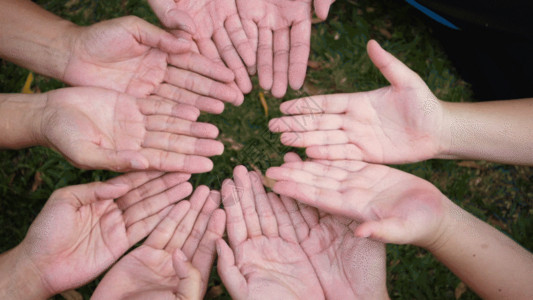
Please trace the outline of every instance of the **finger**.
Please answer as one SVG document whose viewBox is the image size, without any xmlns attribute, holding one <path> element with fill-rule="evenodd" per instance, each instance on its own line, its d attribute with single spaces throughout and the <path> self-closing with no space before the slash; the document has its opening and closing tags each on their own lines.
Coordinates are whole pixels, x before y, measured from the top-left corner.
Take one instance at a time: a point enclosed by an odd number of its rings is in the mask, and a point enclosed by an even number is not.
<svg viewBox="0 0 533 300">
<path fill-rule="evenodd" d="M 282 134 L 280 139 L 282 143 L 288 146 L 297 147 L 306 147 L 320 145 L 349 144 L 350 140 L 348 136 L 345 131 L 341 130 L 330 130 L 326 131 L 321 131 L 299 132 L 286 132 Z"/>
<path fill-rule="evenodd" d="M 419 76 L 399 60 L 391 54 L 383 49 L 375 40 L 370 40 L 367 45 L 367 50 L 370 58 L 374 64 L 392 85 L 398 87 L 409 87 L 413 85 L 413 82 L 418 82 L 421 80 Z"/>
<path fill-rule="evenodd" d="M 248 234 L 247 233 L 246 224 L 240 204 L 240 198 L 238 194 L 241 191 L 238 191 L 233 180 L 227 179 L 223 182 L 221 190 L 222 201 L 226 215 L 228 238 L 229 241 L 232 246 L 235 246 L 240 244 L 246 240 Z"/>
<path fill-rule="evenodd" d="M 143 171 L 149 169 L 149 162 L 147 158 L 142 155 L 139 151 L 134 151 L 130 150 L 126 151 L 118 151 L 111 149 L 105 149 L 101 147 L 101 145 L 92 143 L 88 144 L 74 145 L 79 149 L 67 159 L 74 165 L 82 169 L 103 169 L 117 172 L 138 171 Z"/>
<path fill-rule="evenodd" d="M 177 38 L 170 33 L 137 17 L 129 16 L 133 26 L 129 29 L 133 37 L 141 44 L 160 49 L 169 53 L 184 53 L 191 49 L 191 42 L 185 39 Z"/>
<path fill-rule="evenodd" d="M 333 114 L 344 113 L 348 110 L 351 98 L 354 98 L 353 94 L 337 94 L 333 95 L 323 95 L 307 97 L 293 100 L 285 102 L 280 105 L 280 109 L 282 113 L 291 115 L 312 114 L 320 114 L 324 113 Z"/>
<path fill-rule="evenodd" d="M 235 79 L 234 75 L 232 71 L 226 67 L 220 64 L 216 63 L 208 58 L 200 54 L 192 52 L 190 52 L 183 54 L 177 54 L 169 55 L 168 62 L 171 65 L 184 70 L 188 70 L 220 82 L 230 83 Z"/>
<path fill-rule="evenodd" d="M 308 157 L 315 159 L 334 160 L 359 160 L 363 159 L 363 154 L 361 149 L 353 144 L 349 143 L 350 144 L 336 145 L 330 145 L 310 146 L 306 149 L 306 153 Z"/>
<path fill-rule="evenodd" d="M 314 0 L 314 4 L 315 12 L 318 18 L 322 20 L 326 20 L 329 13 L 330 7 L 333 2 L 335 2 L 335 0 Z"/>
<path fill-rule="evenodd" d="M 201 241 L 196 247 L 192 261 L 193 265 L 199 270 L 203 281 L 203 290 L 206 290 L 215 257 L 216 241 L 222 238 L 223 234 L 224 234 L 226 221 L 224 211 L 221 209 L 216 209 L 213 213 L 209 221 L 208 227 Z"/>
<path fill-rule="evenodd" d="M 176 249 L 172 257 L 174 269 L 179 279 L 179 282 L 177 288 L 177 298 L 186 299 L 201 299 L 201 295 L 203 294 L 202 285 L 202 281 L 200 273 L 187 259 L 187 258 L 180 249 Z"/>
<path fill-rule="evenodd" d="M 144 185 L 144 184 L 162 176 L 165 173 L 156 171 L 142 171 L 138 172 L 132 172 L 122 175 L 118 176 L 106 181 L 107 183 L 114 184 L 127 184 L 131 190 L 135 190 L 140 187 Z M 132 191 L 128 192 L 129 193 Z"/>
<path fill-rule="evenodd" d="M 114 184 L 103 182 L 94 182 L 94 183 L 72 186 L 55 191 L 50 198 L 63 198 L 59 195 L 68 194 L 70 199 L 74 199 L 77 206 L 81 206 L 90 204 L 99 201 L 112 200 L 126 194 L 130 189 L 129 185 L 120 183 Z"/>
<path fill-rule="evenodd" d="M 169 206 L 156 214 L 148 217 L 133 224 L 126 229 L 126 234 L 128 238 L 129 246 L 128 248 L 134 245 L 143 239 L 154 230 L 154 229 L 169 213 L 173 206 Z"/>
<path fill-rule="evenodd" d="M 220 114 L 224 109 L 224 102 L 213 98 L 200 95 L 191 92 L 185 89 L 179 88 L 175 86 L 168 84 L 163 83 L 159 85 L 155 93 L 160 96 L 171 100 L 180 103 L 189 105 L 195 107 L 199 110 L 205 112 L 215 114 Z"/>
<path fill-rule="evenodd" d="M 316 163 L 341 169 L 345 170 L 351 173 L 360 171 L 363 168 L 370 165 L 366 163 L 361 161 L 347 160 L 321 160 L 313 159 L 312 161 Z"/>
<path fill-rule="evenodd" d="M 285 28 L 274 31 L 273 36 L 274 46 L 273 61 L 273 76 L 272 95 L 277 98 L 281 98 L 285 95 L 287 88 L 288 84 L 289 68 L 289 47 L 290 41 L 288 28 Z"/>
<path fill-rule="evenodd" d="M 243 165 L 235 167 L 234 172 L 234 180 L 238 194 L 243 215 L 246 224 L 248 237 L 254 237 L 262 235 L 262 230 L 257 213 L 255 205 L 254 195 L 251 184 L 251 179 L 246 168 Z"/>
<path fill-rule="evenodd" d="M 117 199 L 116 203 L 120 209 L 124 211 L 133 205 L 144 199 L 158 194 L 170 188 L 182 183 L 186 181 L 190 178 L 191 174 L 179 173 L 168 173 L 161 176 L 154 178 L 147 182 L 141 185 L 136 188 L 131 190 L 123 196 Z M 126 175 L 133 174 L 137 174 L 135 173 L 130 173 Z M 153 173 L 160 174 L 162 173 L 157 172 Z"/>
<path fill-rule="evenodd" d="M 336 181 L 342 181 L 348 178 L 351 173 L 342 168 L 338 168 L 330 165 L 326 165 L 322 164 L 312 161 L 307 161 L 303 162 L 301 161 L 297 162 L 284 163 L 281 168 L 284 168 L 302 171 L 310 174 L 316 176 L 316 178 L 312 178 L 306 177 L 308 179 L 317 180 L 319 181 L 325 178 L 329 178 Z"/>
<path fill-rule="evenodd" d="M 200 114 L 199 109 L 191 105 L 183 104 L 178 104 L 168 99 L 157 96 L 152 96 L 147 99 L 137 99 L 137 103 L 142 114 L 148 116 L 157 115 L 161 115 L 170 116 L 190 121 L 196 121 Z"/>
<path fill-rule="evenodd" d="M 190 201 L 181 201 L 176 204 L 172 208 L 166 217 L 162 220 L 148 237 L 144 243 L 146 245 L 156 249 L 164 249 L 171 239 L 176 229 L 176 228 L 188 211 L 190 207 Z"/>
<path fill-rule="evenodd" d="M 309 17 L 291 26 L 290 39 L 291 44 L 290 48 L 289 82 L 292 90 L 298 90 L 303 86 L 305 79 L 306 73 L 310 50 L 311 26 L 311 17 L 309 11 Z"/>
<path fill-rule="evenodd" d="M 281 194 L 281 200 L 290 218 L 292 224 L 295 230 L 298 241 L 300 242 L 306 239 L 309 235 L 310 228 L 309 227 L 299 210 L 299 208 L 295 201 L 292 199 Z"/>
<path fill-rule="evenodd" d="M 169 172 L 181 172 L 193 174 L 211 171 L 213 167 L 213 162 L 204 156 L 187 155 L 154 149 L 143 149 L 139 152 L 149 161 L 149 168 L 151 169 Z"/>
<path fill-rule="evenodd" d="M 250 75 L 254 75 L 256 73 L 257 69 L 257 62 L 258 36 L 258 29 L 256 23 L 251 20 L 241 20 L 243 27 L 244 30 L 247 36 L 253 52 L 254 56 L 255 56 L 256 64 L 253 65 L 248 67 L 248 71 Z"/>
<path fill-rule="evenodd" d="M 242 92 L 246 94 L 250 92 L 252 88 L 251 80 L 250 79 L 246 68 L 233 45 L 225 29 L 220 27 L 213 35 L 213 40 L 218 50 L 220 55 L 228 67 L 234 72 L 235 76 L 235 81 Z"/>
<path fill-rule="evenodd" d="M 406 226 L 405 221 L 397 218 L 390 218 L 377 221 L 368 221 L 361 224 L 356 228 L 354 234 L 358 237 L 365 238 L 369 238 L 380 241 L 386 243 L 403 244 L 412 243 L 412 230 L 407 230 Z"/>
<path fill-rule="evenodd" d="M 230 40 L 235 47 L 239 55 L 247 66 L 254 66 L 256 63 L 256 57 L 249 40 L 244 30 L 242 25 L 241 20 L 236 13 L 228 18 L 225 22 L 225 28 L 229 35 Z"/>
<path fill-rule="evenodd" d="M 211 191 L 204 204 L 198 216 L 197 217 L 191 232 L 187 238 L 184 244 L 181 248 L 188 258 L 191 259 L 197 249 L 199 244 L 206 232 L 211 216 L 216 209 L 220 206 L 220 193 L 217 191 Z M 224 222 L 222 232 L 225 228 L 225 213 L 224 215 Z M 214 240 L 213 242 L 213 255 L 214 253 Z"/>
<path fill-rule="evenodd" d="M 150 0 L 149 3 L 154 12 L 163 25 L 169 29 L 176 29 L 185 31 L 191 34 L 196 33 L 196 28 L 195 23 L 189 15 L 185 12 L 177 8 L 175 1 L 171 0 Z"/>
<path fill-rule="evenodd" d="M 284 155 L 284 161 L 285 163 L 292 162 L 297 162 L 302 161 L 302 160 L 299 155 L 293 152 L 289 152 Z"/>
<path fill-rule="evenodd" d="M 268 193 L 268 199 L 276 218 L 276 220 L 278 227 L 279 236 L 285 240 L 291 242 L 298 242 L 298 240 L 295 229 L 293 225 L 290 217 L 284 205 L 280 199 L 276 194 L 272 193 Z"/>
<path fill-rule="evenodd" d="M 271 90 L 273 83 L 273 67 L 272 38 L 272 32 L 269 28 L 265 27 L 259 27 L 259 39 L 257 51 L 257 68 L 259 79 L 259 83 L 261 87 L 265 90 Z"/>
<path fill-rule="evenodd" d="M 204 185 L 197 187 L 189 201 L 191 203 L 190 208 L 185 217 L 181 221 L 177 227 L 173 236 L 170 241 L 165 248 L 168 253 L 172 252 L 176 249 L 181 249 L 192 231 L 198 216 L 204 205 L 209 195 L 210 191 L 208 187 Z M 203 235 L 203 232 L 195 231 L 195 234 Z"/>
<path fill-rule="evenodd" d="M 207 123 L 197 122 L 193 122 L 177 118 L 165 116 L 147 116 L 145 119 L 145 126 L 148 131 L 166 132 L 171 134 L 184 135 L 198 138 L 202 138 L 213 139 L 217 137 L 219 132 L 217 127 L 211 124 Z"/>
<path fill-rule="evenodd" d="M 150 131 L 145 134 L 144 140 L 141 146 L 144 148 L 150 148 L 184 154 L 204 156 L 211 156 L 223 154 L 224 147 L 221 142 L 211 139 L 200 139 L 193 137 L 165 132 Z"/>
<path fill-rule="evenodd" d="M 267 195 L 262 182 L 261 177 L 257 172 L 249 172 L 249 175 L 254 196 L 255 200 L 255 205 L 259 219 L 260 223 L 261 229 L 264 235 L 268 237 L 278 237 L 278 225 L 275 216 L 271 207 L 268 200 Z"/>
<path fill-rule="evenodd" d="M 319 213 L 317 209 L 311 206 L 304 204 L 305 203 L 295 201 L 297 205 L 301 215 L 305 221 L 309 229 L 311 229 L 319 224 L 319 220 L 320 218 Z"/>
<path fill-rule="evenodd" d="M 341 188 L 341 182 L 333 178 L 318 176 L 312 173 L 302 170 L 298 169 L 294 169 L 286 167 L 273 167 L 267 170 L 267 175 L 268 177 L 278 181 L 291 181 L 295 182 L 308 184 L 320 188 L 328 188 L 336 190 Z"/>
<path fill-rule="evenodd" d="M 230 295 L 234 297 L 238 295 L 245 299 L 247 298 L 248 291 L 246 279 L 244 277 L 241 273 L 239 269 L 235 264 L 235 257 L 233 252 L 224 240 L 220 239 L 216 241 L 216 246 L 218 257 L 217 270 L 224 285 L 227 289 Z"/>
<path fill-rule="evenodd" d="M 238 100 L 240 96 L 240 94 L 229 86 L 223 83 L 215 81 L 207 77 L 205 77 L 196 73 L 185 70 L 172 67 L 168 67 L 167 70 L 164 81 L 175 86 L 179 87 L 197 94 L 232 103 Z"/>
<path fill-rule="evenodd" d="M 166 207 L 175 203 L 191 194 L 192 190 L 192 185 L 188 182 L 184 182 L 161 193 L 144 199 L 136 203 L 124 211 L 123 217 L 126 225 L 128 227 L 137 222 L 160 211 Z"/>
<path fill-rule="evenodd" d="M 286 132 L 291 131 L 298 132 L 322 130 L 335 130 L 344 128 L 345 119 L 344 115 L 334 114 L 308 114 L 306 115 L 300 115 L 288 117 L 283 117 L 272 119 L 269 123 L 269 129 L 274 132 Z"/>
</svg>

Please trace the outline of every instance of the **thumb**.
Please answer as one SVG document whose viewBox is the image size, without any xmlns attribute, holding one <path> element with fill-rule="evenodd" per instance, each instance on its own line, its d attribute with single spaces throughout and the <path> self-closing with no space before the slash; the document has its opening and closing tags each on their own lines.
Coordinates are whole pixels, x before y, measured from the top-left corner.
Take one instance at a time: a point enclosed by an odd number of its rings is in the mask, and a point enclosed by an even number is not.
<svg viewBox="0 0 533 300">
<path fill-rule="evenodd" d="M 318 18 L 322 20 L 326 20 L 329 13 L 330 7 L 333 2 L 335 2 L 335 0 L 315 0 L 314 2 L 315 12 Z"/>
<path fill-rule="evenodd" d="M 216 240 L 216 248 L 218 255 L 217 269 L 220 277 L 224 285 L 233 299 L 242 299 L 246 298 L 247 290 L 247 284 L 246 280 L 238 268 L 235 264 L 235 258 L 232 250 L 223 239 Z"/>
<path fill-rule="evenodd" d="M 186 32 L 192 35 L 196 32 L 196 27 L 194 22 L 187 12 L 184 11 L 177 8 L 176 0 L 149 0 L 148 2 L 156 15 L 164 26 L 169 29 L 174 30 L 181 30 Z"/>
<path fill-rule="evenodd" d="M 391 85 L 399 87 L 408 87 L 413 85 L 413 81 L 421 81 L 420 77 L 399 60 L 391 54 L 383 49 L 375 40 L 370 40 L 367 45 L 367 51 L 370 58 L 374 64 L 391 84 Z"/>
<path fill-rule="evenodd" d="M 165 52 L 172 54 L 177 54 L 186 52 L 191 49 L 191 41 L 183 38 L 179 38 L 164 30 L 139 18 L 136 18 L 136 23 L 134 28 L 137 29 L 133 33 L 139 43 L 155 48 L 157 48 Z"/>
<path fill-rule="evenodd" d="M 117 151 L 110 149 L 102 149 L 95 145 L 96 149 L 85 149 L 80 153 L 84 153 L 83 157 L 78 161 L 74 161 L 76 165 L 86 169 L 104 169 L 119 172 L 138 170 L 144 170 L 149 168 L 149 162 L 143 155 L 136 151 Z"/>
<path fill-rule="evenodd" d="M 355 236 L 363 238 L 369 238 L 380 241 L 385 243 L 402 244 L 407 244 L 413 241 L 413 236 L 412 230 L 408 230 L 405 225 L 405 221 L 394 218 L 391 218 L 378 221 L 368 221 L 359 225 L 354 232 Z"/>
<path fill-rule="evenodd" d="M 177 299 L 201 299 L 203 292 L 201 289 L 202 284 L 200 272 L 188 261 L 186 256 L 180 249 L 176 249 L 172 256 L 172 260 L 174 269 L 179 279 L 177 290 Z"/>
</svg>

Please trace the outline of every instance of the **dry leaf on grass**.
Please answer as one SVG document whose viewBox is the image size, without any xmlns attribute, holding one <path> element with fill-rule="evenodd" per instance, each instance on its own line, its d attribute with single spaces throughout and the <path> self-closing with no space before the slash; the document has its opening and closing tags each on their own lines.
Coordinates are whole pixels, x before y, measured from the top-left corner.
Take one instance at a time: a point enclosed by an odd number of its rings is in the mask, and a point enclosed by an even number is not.
<svg viewBox="0 0 533 300">
<path fill-rule="evenodd" d="M 457 286 L 455 290 L 455 298 L 458 299 L 465 293 L 467 289 L 466 285 L 462 282 L 460 282 Z"/>
</svg>

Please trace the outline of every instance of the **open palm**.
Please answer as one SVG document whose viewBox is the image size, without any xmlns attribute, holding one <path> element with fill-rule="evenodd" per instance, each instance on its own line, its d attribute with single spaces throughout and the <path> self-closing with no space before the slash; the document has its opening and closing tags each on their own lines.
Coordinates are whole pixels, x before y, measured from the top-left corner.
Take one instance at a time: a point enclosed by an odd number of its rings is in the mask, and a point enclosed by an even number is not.
<svg viewBox="0 0 533 300">
<path fill-rule="evenodd" d="M 285 102 L 281 106 L 281 111 L 286 114 L 295 115 L 271 120 L 270 129 L 275 132 L 284 132 L 281 137 L 282 144 L 298 147 L 307 147 L 307 155 L 312 158 L 333 160 L 344 159 L 360 160 L 375 163 L 398 163 L 415 162 L 435 157 L 440 152 L 443 111 L 440 103 L 420 77 L 406 66 L 379 46 L 374 40 L 368 43 L 368 51 L 371 59 L 392 85 L 377 90 L 352 94 L 346 94 L 315 96 Z"/>
<path fill-rule="evenodd" d="M 229 68 L 234 71 L 236 84 L 244 94 L 251 91 L 252 85 L 245 64 L 249 66 L 255 65 L 255 56 L 244 31 L 238 15 L 235 0 L 150 0 L 149 3 L 163 25 L 169 29 L 181 29 L 183 26 L 177 26 L 178 18 L 187 13 L 194 23 L 196 28 L 194 33 L 191 32 L 200 53 L 212 60 L 221 64 L 223 60 Z"/>
<path fill-rule="evenodd" d="M 213 140 L 218 134 L 216 127 L 210 124 L 194 122 L 200 112 L 194 107 L 176 104 L 162 99 L 138 99 L 128 95 L 109 90 L 94 88 L 69 88 L 48 92 L 48 100 L 44 109 L 41 131 L 47 144 L 60 152 L 75 165 L 84 168 L 100 168 L 121 171 L 145 169 L 155 169 L 165 171 L 181 171 L 192 173 L 209 171 L 212 167 L 212 162 L 206 157 L 223 153 L 223 144 Z"/>
<path fill-rule="evenodd" d="M 219 113 L 224 109 L 223 101 L 233 103 L 242 102 L 242 94 L 237 90 L 230 87 L 227 83 L 234 80 L 233 73 L 228 69 L 213 62 L 207 58 L 190 50 L 194 46 L 192 42 L 177 38 L 171 34 L 141 19 L 130 16 L 106 21 L 78 29 L 72 47 L 72 54 L 66 67 L 63 80 L 74 86 L 93 86 L 107 88 L 139 97 L 147 97 L 154 94 L 182 103 L 193 105 L 206 112 Z"/>
<path fill-rule="evenodd" d="M 323 299 L 323 292 L 314 270 L 307 257 L 297 242 L 296 234 L 291 226 L 283 226 L 283 222 L 287 225 L 291 220 L 280 220 L 275 216 L 263 187 L 260 177 L 255 173 L 249 173 L 242 165 L 234 170 L 234 181 L 228 179 L 223 183 L 222 190 L 223 202 L 227 217 L 227 226 L 228 236 L 231 248 L 222 240 L 217 241 L 217 245 L 219 253 L 218 270 L 225 286 L 234 299 Z"/>
<path fill-rule="evenodd" d="M 144 244 L 134 250 L 119 261 L 104 277 L 93 295 L 93 299 L 146 299 L 152 297 L 159 299 L 200 299 L 205 292 L 215 254 L 215 241 L 221 238 L 225 228 L 225 214 L 221 209 L 217 210 L 220 203 L 220 194 L 216 192 L 210 192 L 206 186 L 199 186 L 189 201 L 181 201 L 175 205 L 166 217 L 149 236 Z M 192 264 L 187 268 L 183 266 L 183 257 Z"/>
<path fill-rule="evenodd" d="M 156 172 L 140 172 L 121 176 L 104 183 L 100 182 L 63 188 L 54 192 L 30 228 L 27 235 L 21 245 L 28 259 L 34 263 L 51 295 L 67 290 L 78 287 L 88 282 L 104 271 L 132 246 L 145 237 L 169 212 L 169 205 L 189 195 L 192 189 L 191 185 L 186 180 L 191 176 L 182 174 L 174 174 L 162 175 Z M 124 208 L 121 197 L 128 195 L 132 204 Z M 148 190 L 148 193 L 140 193 L 139 190 Z"/>
<path fill-rule="evenodd" d="M 272 94 L 277 97 L 284 97 L 288 84 L 296 90 L 301 88 L 305 78 L 310 48 L 311 24 L 311 0 L 236 0 L 237 6 L 241 20 L 248 37 L 257 53 L 257 69 L 261 87 L 267 90 L 272 90 Z"/>
</svg>

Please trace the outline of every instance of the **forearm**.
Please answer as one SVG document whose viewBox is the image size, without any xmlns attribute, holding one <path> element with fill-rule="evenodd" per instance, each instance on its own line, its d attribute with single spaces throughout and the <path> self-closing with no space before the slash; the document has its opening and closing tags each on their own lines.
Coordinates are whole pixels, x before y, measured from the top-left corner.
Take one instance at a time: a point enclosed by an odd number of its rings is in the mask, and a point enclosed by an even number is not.
<svg viewBox="0 0 533 300">
<path fill-rule="evenodd" d="M 453 204 L 446 223 L 446 232 L 439 242 L 428 249 L 443 263 L 474 291 L 484 299 L 533 299 L 533 255 L 502 233 L 457 206 Z"/>
<path fill-rule="evenodd" d="M 438 158 L 461 159 L 478 159 L 511 164 L 533 165 L 533 98 L 525 99 L 476 103 L 454 103 L 444 102 L 443 105 L 445 113 L 443 130 L 445 138 L 442 142 L 441 152 Z"/>
<path fill-rule="evenodd" d="M 1 134 L 0 143 L 0 148 L 17 149 L 44 144 L 40 131 L 42 111 L 46 104 L 46 94 L 36 94 L 32 95 L 22 94 L 0 94 L 0 130 Z"/>
<path fill-rule="evenodd" d="M 62 78 L 70 56 L 70 44 L 72 35 L 67 33 L 77 27 L 75 25 L 47 11 L 30 1 L 26 0 L 0 0 L 0 57 L 41 74 L 59 79 L 63 79 Z"/>
<path fill-rule="evenodd" d="M 34 268 L 31 261 L 25 258 L 21 253 L 19 246 L 4 253 L 0 254 L 0 283 L 0 299 L 48 299 L 51 295 L 47 290 L 41 279 L 39 272 Z"/>
</svg>

